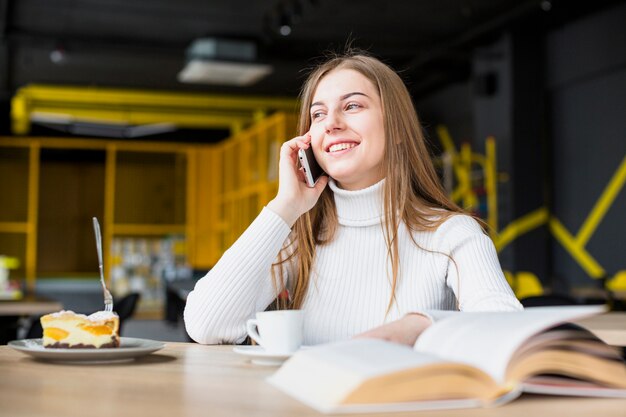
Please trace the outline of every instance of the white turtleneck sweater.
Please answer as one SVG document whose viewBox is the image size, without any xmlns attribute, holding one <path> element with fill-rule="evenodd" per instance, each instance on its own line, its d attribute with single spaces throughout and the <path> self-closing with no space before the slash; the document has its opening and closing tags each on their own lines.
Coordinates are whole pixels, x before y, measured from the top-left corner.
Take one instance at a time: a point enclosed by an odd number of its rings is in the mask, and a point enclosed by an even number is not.
<svg viewBox="0 0 626 417">
<path fill-rule="evenodd" d="M 399 246 L 400 274 L 396 290 L 396 301 L 386 315 L 391 293 L 391 270 L 382 228 L 382 189 L 384 180 L 368 188 L 357 191 L 341 190 L 332 180 L 328 183 L 334 194 L 339 223 L 335 238 L 330 244 L 318 246 L 306 299 L 302 307 L 305 313 L 304 330 L 304 343 L 308 345 L 345 339 L 413 312 L 418 312 L 435 319 L 442 310 L 455 310 L 458 306 L 463 311 L 502 311 L 523 309 L 504 278 L 493 243 L 474 219 L 465 215 L 453 215 L 432 232 L 412 232 L 422 250 L 413 243 L 405 225 L 400 226 L 398 241 Z M 187 332 L 197 342 L 206 344 L 241 343 L 246 337 L 246 321 L 265 309 L 276 297 L 270 270 L 291 231 L 283 219 L 266 207 L 205 277 L 200 279 L 188 297 L 184 314 Z M 287 277 L 293 279 L 293 264 L 283 266 Z"/>
</svg>

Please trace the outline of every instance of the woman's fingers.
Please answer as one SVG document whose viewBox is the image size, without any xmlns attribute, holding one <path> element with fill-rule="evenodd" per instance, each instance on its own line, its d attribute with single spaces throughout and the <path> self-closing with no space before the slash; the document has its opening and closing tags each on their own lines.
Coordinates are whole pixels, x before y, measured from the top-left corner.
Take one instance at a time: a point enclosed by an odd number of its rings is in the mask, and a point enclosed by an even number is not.
<svg viewBox="0 0 626 417">
<path fill-rule="evenodd" d="M 330 178 L 326 175 L 321 175 L 323 176 L 320 176 L 316 183 L 314 187 L 319 193 L 320 195 L 328 183 L 329 179 Z"/>
<path fill-rule="evenodd" d="M 283 143 L 280 150 L 280 157 L 281 161 L 286 162 L 288 161 L 289 165 L 296 166 L 298 158 L 297 153 L 299 149 L 307 149 L 310 145 L 311 138 L 309 133 L 301 136 L 298 136 Z"/>
<path fill-rule="evenodd" d="M 287 141 L 282 144 L 280 151 L 280 158 L 282 159 L 291 161 L 291 163 L 295 163 L 297 160 L 297 151 L 300 149 L 305 149 L 309 147 L 310 137 L 307 142 L 307 135 L 299 136 Z"/>
<path fill-rule="evenodd" d="M 293 151 L 297 150 L 300 148 L 307 149 L 310 145 L 311 138 L 309 132 L 304 135 L 295 137 L 283 143 L 283 148 L 289 149 Z"/>
</svg>

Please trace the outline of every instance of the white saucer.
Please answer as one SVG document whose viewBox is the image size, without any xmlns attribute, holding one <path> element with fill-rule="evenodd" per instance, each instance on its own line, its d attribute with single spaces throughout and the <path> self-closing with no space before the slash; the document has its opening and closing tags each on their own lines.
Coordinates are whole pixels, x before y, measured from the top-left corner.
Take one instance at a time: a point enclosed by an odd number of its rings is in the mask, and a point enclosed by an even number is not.
<svg viewBox="0 0 626 417">
<path fill-rule="evenodd" d="M 237 346 L 233 348 L 233 351 L 238 354 L 249 357 L 253 364 L 268 366 L 279 366 L 293 354 L 293 353 L 280 354 L 267 352 L 263 347 L 255 345 L 256 346 Z"/>
</svg>

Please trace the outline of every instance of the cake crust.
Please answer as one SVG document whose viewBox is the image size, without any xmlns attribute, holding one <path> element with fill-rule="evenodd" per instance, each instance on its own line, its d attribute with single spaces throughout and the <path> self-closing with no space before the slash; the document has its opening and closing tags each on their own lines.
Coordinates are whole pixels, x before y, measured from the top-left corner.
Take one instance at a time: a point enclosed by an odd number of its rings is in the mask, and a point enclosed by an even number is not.
<svg viewBox="0 0 626 417">
<path fill-rule="evenodd" d="M 92 344 L 90 345 L 80 344 L 73 344 L 71 345 L 67 343 L 61 343 L 57 342 L 50 345 L 44 346 L 45 348 L 62 349 L 93 349 L 97 348 Z M 105 348 L 115 348 L 119 347 L 119 340 L 118 343 L 112 342 L 107 344 L 103 344 L 98 347 L 98 349 Z"/>
</svg>

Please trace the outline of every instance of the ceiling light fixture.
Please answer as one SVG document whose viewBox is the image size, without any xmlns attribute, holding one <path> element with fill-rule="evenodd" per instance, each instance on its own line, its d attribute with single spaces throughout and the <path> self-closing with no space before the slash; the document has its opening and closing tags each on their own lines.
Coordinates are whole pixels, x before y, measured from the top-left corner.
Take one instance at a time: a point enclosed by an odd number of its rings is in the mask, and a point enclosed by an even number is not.
<svg viewBox="0 0 626 417">
<path fill-rule="evenodd" d="M 139 125 L 132 125 L 122 122 L 81 118 L 66 114 L 62 114 L 42 112 L 32 112 L 30 119 L 32 123 L 55 130 L 80 136 L 93 136 L 113 138 L 134 138 L 173 132 L 177 130 L 176 125 L 168 122 Z"/>
<path fill-rule="evenodd" d="M 64 47 L 60 45 L 58 45 L 49 53 L 49 58 L 51 62 L 57 65 L 59 65 L 63 64 L 66 60 L 66 52 Z"/>
<path fill-rule="evenodd" d="M 179 82 L 240 86 L 247 86 L 253 84 L 273 72 L 273 68 L 269 65 L 257 63 L 257 48 L 255 43 L 251 41 L 211 38 L 201 38 L 195 40 L 187 50 L 187 63 L 184 69 L 179 72 L 178 77 Z"/>
<path fill-rule="evenodd" d="M 265 14 L 264 21 L 265 29 L 268 33 L 270 35 L 278 34 L 284 37 L 290 36 L 293 32 L 295 26 L 302 20 L 304 9 L 306 7 L 318 5 L 316 1 L 303 2 L 303 0 L 281 0 Z"/>
<path fill-rule="evenodd" d="M 292 28 L 290 23 L 286 17 L 287 16 L 283 16 L 280 23 L 279 32 L 282 36 L 288 36 L 292 33 Z"/>
</svg>

